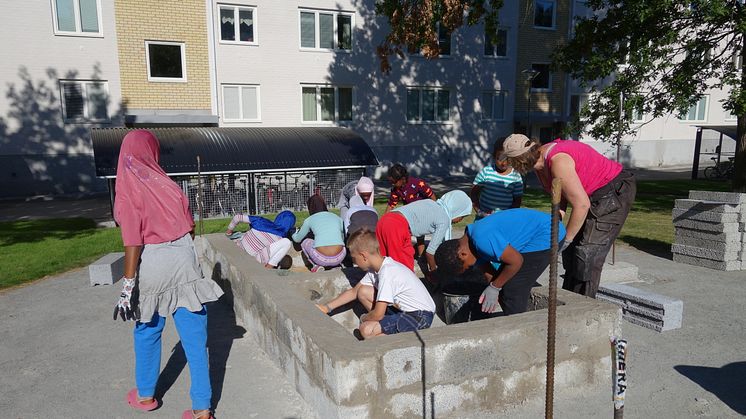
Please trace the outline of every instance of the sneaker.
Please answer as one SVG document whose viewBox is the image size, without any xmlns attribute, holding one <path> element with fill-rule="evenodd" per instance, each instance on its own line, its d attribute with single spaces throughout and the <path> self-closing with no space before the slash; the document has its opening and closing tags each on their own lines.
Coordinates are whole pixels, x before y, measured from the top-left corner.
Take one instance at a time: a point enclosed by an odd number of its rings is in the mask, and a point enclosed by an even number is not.
<svg viewBox="0 0 746 419">
<path fill-rule="evenodd" d="M 325 266 L 315 265 L 311 268 L 311 272 L 315 273 L 319 272 L 323 272 L 325 270 Z"/>
</svg>

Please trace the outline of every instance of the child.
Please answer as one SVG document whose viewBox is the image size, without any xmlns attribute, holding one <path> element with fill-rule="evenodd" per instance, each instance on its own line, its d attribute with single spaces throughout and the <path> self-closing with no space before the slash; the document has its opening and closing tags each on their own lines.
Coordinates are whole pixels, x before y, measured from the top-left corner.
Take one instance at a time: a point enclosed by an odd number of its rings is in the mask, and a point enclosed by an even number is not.
<svg viewBox="0 0 746 419">
<path fill-rule="evenodd" d="M 347 211 L 351 208 L 351 199 L 356 196 L 360 197 L 366 205 L 372 206 L 374 199 L 374 183 L 369 177 L 362 177 L 358 180 L 347 183 L 341 190 L 339 200 L 337 206 L 340 210 L 340 217 L 344 219 Z"/>
<path fill-rule="evenodd" d="M 473 204 L 465 192 L 456 190 L 446 193 L 443 197 L 435 202 L 430 200 L 421 200 L 406 205 L 399 209 L 383 215 L 376 228 L 376 234 L 379 241 L 381 254 L 392 258 L 414 271 L 414 249 L 411 243 L 411 236 L 421 236 L 432 234 L 431 240 L 425 252 L 428 267 L 431 274 L 436 268 L 434 256 L 437 248 L 443 241 L 451 239 L 451 225 L 460 221 L 466 216 L 471 214 Z"/>
<path fill-rule="evenodd" d="M 300 243 L 304 254 L 312 266 L 311 272 L 322 272 L 325 268 L 339 266 L 346 256 L 346 250 L 344 244 L 344 236 L 341 218 L 335 214 L 328 211 L 323 198 L 319 195 L 312 195 L 307 203 L 310 216 L 303 223 L 300 229 L 292 235 L 293 242 Z M 309 233 L 313 233 L 313 238 L 305 238 Z"/>
<path fill-rule="evenodd" d="M 472 265 L 477 265 L 483 272 L 488 284 L 479 299 L 484 313 L 492 313 L 496 311 L 498 303 L 506 315 L 526 312 L 531 288 L 548 265 L 550 256 L 551 215 L 539 211 L 523 208 L 499 211 L 466 227 L 466 231 L 462 238 L 444 242 L 437 251 L 435 257 L 439 271 L 452 276 L 461 274 Z M 558 240 L 562 241 L 565 236 L 565 228 L 560 222 Z M 494 267 L 497 262 L 502 265 L 498 268 Z"/>
<path fill-rule="evenodd" d="M 436 196 L 432 190 L 424 180 L 409 176 L 405 167 L 400 164 L 395 164 L 388 170 L 388 179 L 392 186 L 387 206 L 385 213 L 392 211 L 400 201 L 404 205 L 420 200 L 427 199 L 436 200 Z M 417 236 L 417 258 L 423 255 L 425 249 L 424 240 L 424 236 Z"/>
<path fill-rule="evenodd" d="M 249 216 L 238 214 L 234 216 L 227 229 L 226 235 L 230 236 L 238 223 L 248 223 L 250 228 L 236 244 L 268 269 L 273 269 L 279 266 L 283 269 L 289 269 L 292 264 L 292 260 L 287 254 L 292 246 L 290 240 L 285 237 L 290 229 L 294 227 L 296 219 L 294 214 L 289 211 L 282 211 L 276 217 L 274 222 L 260 216 Z"/>
<path fill-rule="evenodd" d="M 508 166 L 502 154 L 502 145 L 505 138 L 500 138 L 495 142 L 492 155 L 494 163 L 484 167 L 474 179 L 473 186 L 470 194 L 476 211 L 478 220 L 496 211 L 520 207 L 523 193 L 523 182 L 520 174 Z"/>
<path fill-rule="evenodd" d="M 373 206 L 363 204 L 364 203 L 360 196 L 354 196 L 350 201 L 350 209 L 348 210 L 343 218 L 343 224 L 347 237 L 357 230 L 364 227 L 374 232 L 378 221 L 378 214 Z"/>
<path fill-rule="evenodd" d="M 434 302 L 424 286 L 411 270 L 392 259 L 381 255 L 375 234 L 371 230 L 361 229 L 350 235 L 349 246 L 352 258 L 358 267 L 369 272 L 362 281 L 365 295 L 361 300 L 369 311 L 361 317 L 360 334 L 366 339 L 384 334 L 392 334 L 428 328 L 432 322 L 435 309 Z M 373 287 L 377 290 L 375 305 L 367 298 L 372 295 Z"/>
</svg>

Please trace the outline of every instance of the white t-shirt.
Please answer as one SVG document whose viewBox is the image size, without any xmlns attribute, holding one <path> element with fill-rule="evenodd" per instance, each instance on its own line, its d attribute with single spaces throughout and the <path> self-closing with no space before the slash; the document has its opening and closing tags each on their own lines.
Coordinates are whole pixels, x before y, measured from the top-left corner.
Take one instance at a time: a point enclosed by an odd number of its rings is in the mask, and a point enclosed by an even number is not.
<svg viewBox="0 0 746 419">
<path fill-rule="evenodd" d="M 382 265 L 379 271 L 375 273 L 369 273 L 360 281 L 364 284 L 373 286 L 378 289 L 377 300 L 395 304 L 403 311 L 407 312 L 421 310 L 435 312 L 435 303 L 425 287 L 416 275 L 407 267 L 389 257 L 385 257 Z"/>
</svg>

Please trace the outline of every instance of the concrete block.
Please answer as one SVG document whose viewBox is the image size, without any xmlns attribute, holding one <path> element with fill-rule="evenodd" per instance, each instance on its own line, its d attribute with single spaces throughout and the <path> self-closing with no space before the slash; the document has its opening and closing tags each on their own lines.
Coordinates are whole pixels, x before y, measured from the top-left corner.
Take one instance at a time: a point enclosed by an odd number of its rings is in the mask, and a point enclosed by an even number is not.
<svg viewBox="0 0 746 419">
<path fill-rule="evenodd" d="M 99 259 L 89 266 L 90 285 L 111 285 L 118 281 L 123 276 L 124 264 L 124 252 L 114 252 L 116 253 L 111 253 Z"/>
<path fill-rule="evenodd" d="M 743 245 L 740 240 L 724 241 L 719 241 L 707 240 L 696 237 L 689 237 L 676 235 L 675 238 L 674 244 L 691 247 L 702 248 L 715 252 L 722 252 L 725 254 L 729 254 L 733 252 L 738 252 L 742 250 Z M 681 253 L 688 254 L 685 252 L 678 252 Z"/>
<path fill-rule="evenodd" d="M 686 228 L 692 230 L 698 230 L 714 232 L 722 232 L 735 233 L 739 232 L 739 223 L 735 222 L 726 223 L 710 222 L 687 219 L 677 219 L 674 215 L 673 222 L 674 227 L 679 228 Z"/>
<path fill-rule="evenodd" d="M 689 198 L 697 200 L 714 201 L 722 202 L 735 205 L 746 204 L 746 193 L 721 192 L 707 191 L 695 191 L 693 190 L 689 192 Z"/>
<path fill-rule="evenodd" d="M 742 205 L 727 204 L 729 203 L 714 201 L 706 201 L 691 199 L 675 199 L 675 209 L 691 210 L 699 212 L 730 213 L 738 213 L 741 209 Z"/>
<path fill-rule="evenodd" d="M 732 251 L 728 252 L 715 250 L 707 248 L 689 246 L 677 244 L 673 244 L 671 251 L 675 254 L 679 254 L 719 261 L 727 261 L 738 260 L 738 255 L 739 251 Z"/>
<path fill-rule="evenodd" d="M 639 279 L 639 271 L 637 266 L 628 262 L 625 262 L 617 260 L 612 266 L 608 261 L 603 266 L 600 282 L 601 284 L 610 283 L 616 283 L 637 282 Z"/>
<path fill-rule="evenodd" d="M 674 222 L 683 219 L 716 223 L 737 223 L 739 220 L 739 214 L 737 213 L 702 212 L 694 210 L 688 210 L 674 209 L 672 212 Z"/>
<path fill-rule="evenodd" d="M 716 242 L 743 242 L 743 232 L 718 232 L 699 230 L 694 230 L 680 227 L 675 229 L 675 243 L 679 243 L 679 238 L 691 238 Z"/>
<path fill-rule="evenodd" d="M 734 271 L 746 269 L 743 262 L 737 260 L 733 261 L 718 261 L 674 253 L 673 256 L 673 262 L 682 263 L 716 270 L 727 271 Z"/>
<path fill-rule="evenodd" d="M 659 332 L 681 328 L 684 305 L 682 301 L 651 292 L 620 284 L 609 284 L 600 286 L 595 298 L 616 304 L 622 308 L 623 318 L 635 324 L 652 329 Z"/>
</svg>

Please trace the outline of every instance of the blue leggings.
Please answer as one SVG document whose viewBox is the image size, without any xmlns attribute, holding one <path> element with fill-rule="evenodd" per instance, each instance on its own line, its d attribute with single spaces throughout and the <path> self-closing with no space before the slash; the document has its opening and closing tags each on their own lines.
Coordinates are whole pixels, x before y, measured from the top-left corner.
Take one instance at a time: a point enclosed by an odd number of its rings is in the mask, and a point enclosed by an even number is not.
<svg viewBox="0 0 746 419">
<path fill-rule="evenodd" d="M 193 410 L 211 409 L 211 389 L 207 349 L 207 312 L 203 304 L 203 309 L 199 312 L 191 312 L 185 308 L 178 308 L 173 314 L 174 322 L 182 343 L 189 367 L 191 382 L 190 394 Z M 160 373 L 161 353 L 161 335 L 166 321 L 165 317 L 155 314 L 151 321 L 147 323 L 137 322 L 134 331 L 135 365 L 135 378 L 139 397 L 152 397 L 155 393 L 156 384 Z"/>
</svg>

